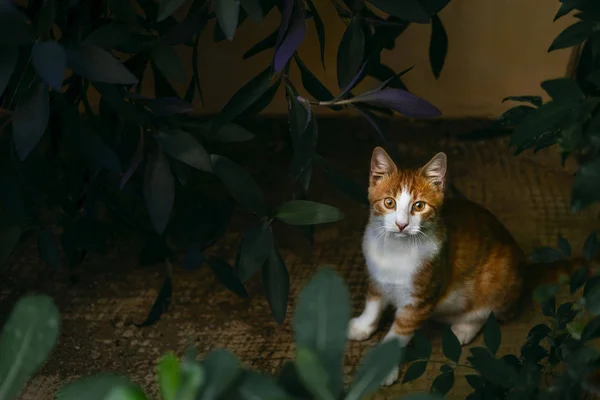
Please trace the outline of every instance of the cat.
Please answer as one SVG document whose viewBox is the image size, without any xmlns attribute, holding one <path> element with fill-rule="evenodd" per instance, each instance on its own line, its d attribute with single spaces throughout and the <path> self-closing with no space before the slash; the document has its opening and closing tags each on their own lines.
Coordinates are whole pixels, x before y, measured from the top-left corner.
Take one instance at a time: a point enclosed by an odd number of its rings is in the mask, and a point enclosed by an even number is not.
<svg viewBox="0 0 600 400">
<path fill-rule="evenodd" d="M 570 273 L 585 264 L 581 258 L 558 262 L 543 270 L 537 265 L 529 264 L 524 253 L 508 231 L 489 211 L 473 202 L 460 198 L 445 198 L 447 155 L 438 152 L 425 166 L 415 170 L 400 170 L 382 147 L 376 147 L 372 153 L 368 194 L 371 209 L 370 217 L 364 233 L 362 247 L 370 279 L 362 314 L 350 320 L 348 331 L 349 340 L 367 340 L 375 331 L 384 308 L 389 304 L 396 308 L 395 321 L 383 341 L 397 338 L 402 346 L 408 345 L 415 331 L 427 320 L 432 319 L 449 324 L 461 345 L 469 344 L 479 332 L 492 312 L 499 321 L 508 320 L 515 316 L 523 296 L 539 282 L 553 280 L 561 273 Z M 398 379 L 399 370 L 397 366 L 383 382 L 388 387 Z"/>
</svg>

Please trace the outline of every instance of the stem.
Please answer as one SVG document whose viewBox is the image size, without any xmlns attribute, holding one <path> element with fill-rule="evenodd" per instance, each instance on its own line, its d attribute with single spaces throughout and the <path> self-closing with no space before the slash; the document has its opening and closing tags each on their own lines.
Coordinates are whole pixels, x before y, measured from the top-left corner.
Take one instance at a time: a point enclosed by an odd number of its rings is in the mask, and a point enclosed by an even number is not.
<svg viewBox="0 0 600 400">
<path fill-rule="evenodd" d="M 308 102 L 312 105 L 325 106 L 340 105 L 344 105 L 354 103 L 353 99 L 345 99 L 337 100 L 333 99 L 335 100 L 323 101 L 310 101 Z"/>
</svg>

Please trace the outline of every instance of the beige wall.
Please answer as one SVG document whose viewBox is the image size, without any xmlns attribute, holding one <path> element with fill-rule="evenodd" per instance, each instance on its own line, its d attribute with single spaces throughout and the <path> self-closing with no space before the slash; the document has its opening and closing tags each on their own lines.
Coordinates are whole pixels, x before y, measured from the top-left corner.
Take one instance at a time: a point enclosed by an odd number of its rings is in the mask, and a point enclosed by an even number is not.
<svg viewBox="0 0 600 400">
<path fill-rule="evenodd" d="M 427 99 L 440 108 L 446 117 L 492 117 L 498 115 L 510 105 L 501 103 L 502 98 L 509 95 L 530 94 L 542 94 L 539 84 L 544 79 L 564 76 L 570 53 L 568 49 L 547 54 L 547 49 L 555 36 L 573 20 L 567 16 L 553 24 L 552 20 L 560 3 L 555 0 L 454 0 L 441 14 L 449 37 L 449 52 L 439 81 L 434 78 L 428 63 L 428 44 L 431 26 L 413 24 L 400 37 L 395 50 L 386 52 L 383 57 L 384 62 L 397 71 L 414 64 L 415 68 L 405 77 L 405 82 L 411 91 Z M 245 82 L 266 67 L 271 60 L 272 52 L 268 51 L 249 60 L 241 61 L 242 54 L 255 43 L 273 31 L 279 22 L 279 14 L 274 10 L 262 25 L 255 25 L 250 19 L 239 29 L 233 42 L 222 42 L 215 45 L 212 41 L 212 24 L 206 29 L 202 37 L 199 58 L 200 71 L 206 106 L 196 105 L 201 113 L 217 113 L 235 91 Z M 309 20 L 307 36 L 299 51 L 304 61 L 334 94 L 337 90 L 335 63 L 338 44 L 345 25 L 336 15 L 330 1 L 315 0 L 327 28 L 326 71 L 321 66 L 316 33 L 313 24 Z M 281 89 L 265 114 L 286 113 L 286 103 Z M 292 78 L 300 87 L 298 70 L 294 64 Z M 186 64 L 190 65 L 189 54 L 181 53 Z M 375 82 L 367 80 L 362 87 L 371 87 Z"/>
</svg>

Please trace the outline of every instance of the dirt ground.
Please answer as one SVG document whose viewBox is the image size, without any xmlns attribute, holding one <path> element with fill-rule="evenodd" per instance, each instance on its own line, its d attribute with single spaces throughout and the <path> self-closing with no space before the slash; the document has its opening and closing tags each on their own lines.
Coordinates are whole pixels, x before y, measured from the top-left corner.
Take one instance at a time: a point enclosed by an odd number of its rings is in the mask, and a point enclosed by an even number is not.
<svg viewBox="0 0 600 400">
<path fill-rule="evenodd" d="M 127 374 L 146 389 L 152 398 L 158 398 L 154 375 L 156 360 L 167 350 L 182 351 L 191 342 L 203 353 L 218 346 L 230 349 L 247 365 L 272 373 L 293 356 L 294 348 L 290 320 L 296 295 L 320 265 L 329 265 L 336 269 L 347 282 L 353 298 L 354 314 L 360 310 L 365 282 L 365 270 L 359 244 L 368 209 L 333 191 L 316 172 L 310 191 L 312 199 L 336 205 L 346 213 L 345 221 L 316 228 L 314 247 L 311 252 L 299 233 L 279 226 L 277 237 L 291 276 L 291 303 L 285 325 L 278 326 L 270 315 L 259 278 L 251 280 L 247 286 L 250 297 L 243 300 L 225 289 L 206 266 L 190 272 L 174 265 L 174 294 L 171 308 L 156 325 L 139 329 L 132 324 L 144 320 L 163 280 L 163 266 L 138 267 L 139 242 L 123 240 L 105 256 L 90 256 L 75 283 L 64 275 L 46 272 L 37 260 L 35 243 L 12 256 L 9 274 L 0 275 L 0 316 L 6 313 L 19 296 L 31 290 L 47 293 L 55 298 L 63 317 L 61 339 L 46 365 L 29 383 L 21 399 L 51 400 L 58 387 L 72 378 L 102 371 L 115 371 Z M 573 169 L 561 167 L 559 156 L 551 149 L 534 155 L 528 153 L 515 157 L 505 138 L 482 141 L 458 141 L 455 136 L 481 125 L 481 121 L 440 121 L 433 124 L 410 125 L 406 122 L 395 121 L 386 126 L 403 161 L 409 164 L 424 162 L 438 151 L 448 152 L 451 180 L 464 196 L 486 206 L 504 223 L 527 252 L 541 245 L 554 245 L 559 232 L 570 241 L 575 252 L 579 250 L 589 232 L 598 228 L 598 208 L 594 207 L 576 215 L 571 215 L 568 208 Z M 358 182 L 366 185 L 370 154 L 375 144 L 370 126 L 361 120 L 324 120 L 320 121 L 319 152 L 337 167 L 343 169 Z M 275 133 L 285 128 L 285 122 L 263 121 L 257 127 L 277 168 L 260 161 L 268 158 L 265 152 L 246 152 L 245 157 L 255 158 L 253 174 L 274 200 L 284 193 L 288 154 Z M 501 353 L 518 352 L 529 328 L 543 318 L 537 310 L 530 309 L 517 320 L 504 326 Z M 376 398 L 386 399 L 415 390 L 428 390 L 433 378 L 439 373 L 439 364 L 430 363 L 425 376 L 409 384 L 397 384 L 382 391 Z M 366 350 L 375 344 L 387 330 L 387 326 L 368 342 L 348 344 L 345 370 L 349 379 Z M 233 262 L 245 217 L 235 217 L 232 230 L 214 250 Z M 463 398 L 470 392 L 462 375 L 469 371 L 457 369 L 456 383 L 448 398 Z M 433 359 L 442 360 L 440 340 L 433 332 Z M 482 344 L 481 337 L 474 344 Z"/>
</svg>

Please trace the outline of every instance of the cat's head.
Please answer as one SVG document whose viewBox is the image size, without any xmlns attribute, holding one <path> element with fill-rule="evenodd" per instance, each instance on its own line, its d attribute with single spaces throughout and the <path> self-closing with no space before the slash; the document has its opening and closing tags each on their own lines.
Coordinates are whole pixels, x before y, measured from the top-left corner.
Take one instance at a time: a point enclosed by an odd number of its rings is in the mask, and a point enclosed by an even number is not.
<svg viewBox="0 0 600 400">
<path fill-rule="evenodd" d="M 447 156 L 443 153 L 438 153 L 424 166 L 415 170 L 400 170 L 383 148 L 378 147 L 373 150 L 370 169 L 370 178 L 368 195 L 371 207 L 371 217 L 382 229 L 399 237 L 414 235 L 426 231 L 435 225 L 444 199 L 444 190 L 447 167 Z"/>
</svg>

